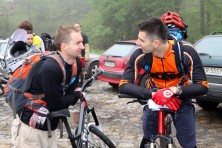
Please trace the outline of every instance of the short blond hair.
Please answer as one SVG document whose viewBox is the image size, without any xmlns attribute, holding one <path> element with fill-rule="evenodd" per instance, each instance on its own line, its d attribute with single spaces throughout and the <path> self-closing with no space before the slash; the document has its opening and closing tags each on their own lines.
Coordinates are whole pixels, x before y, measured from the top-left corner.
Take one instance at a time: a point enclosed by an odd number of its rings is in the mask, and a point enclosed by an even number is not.
<svg viewBox="0 0 222 148">
<path fill-rule="evenodd" d="M 71 40 L 71 33 L 74 32 L 79 32 L 75 27 L 71 26 L 60 26 L 56 32 L 54 38 L 54 42 L 56 49 L 56 50 L 61 51 L 61 44 L 64 43 L 69 43 Z"/>
</svg>

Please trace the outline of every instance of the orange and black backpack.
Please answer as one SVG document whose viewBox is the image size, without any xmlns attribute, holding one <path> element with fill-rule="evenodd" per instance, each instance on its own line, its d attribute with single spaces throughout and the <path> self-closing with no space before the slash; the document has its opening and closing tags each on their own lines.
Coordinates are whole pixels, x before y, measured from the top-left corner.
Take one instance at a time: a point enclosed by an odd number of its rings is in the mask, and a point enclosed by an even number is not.
<svg viewBox="0 0 222 148">
<path fill-rule="evenodd" d="M 47 58 L 52 58 L 56 60 L 59 64 L 63 72 L 63 80 L 62 84 L 63 88 L 63 92 L 65 92 L 65 89 L 75 81 L 77 73 L 77 65 L 76 60 L 73 65 L 72 70 L 72 75 L 71 82 L 67 85 L 65 84 L 66 80 L 66 74 L 63 61 L 59 54 L 56 52 L 46 52 L 42 53 L 38 53 L 31 56 L 25 59 L 23 63 L 13 74 L 10 78 L 8 82 L 6 87 L 4 88 L 4 92 L 6 97 L 6 101 L 13 110 L 13 114 L 15 119 L 17 112 L 25 107 L 29 108 L 31 110 L 35 111 L 39 108 L 47 105 L 45 101 L 41 100 L 44 96 L 44 94 L 34 94 L 30 93 L 31 84 L 34 77 L 39 70 L 42 64 L 45 60 Z"/>
<path fill-rule="evenodd" d="M 139 60 L 137 64 L 138 69 L 144 68 L 145 72 L 144 74 L 148 74 L 149 73 L 150 84 L 152 88 L 157 88 L 157 87 L 153 81 L 152 82 L 152 78 L 160 79 L 164 80 L 168 80 L 177 78 L 182 77 L 182 79 L 179 83 L 178 85 L 182 85 L 187 79 L 186 74 L 187 76 L 188 70 L 188 69 L 185 63 L 184 62 L 183 44 L 182 41 L 174 40 L 173 39 L 175 46 L 174 44 L 175 48 L 173 48 L 175 60 L 176 63 L 175 63 L 179 73 L 178 74 L 170 73 L 152 73 L 150 72 L 152 68 L 153 62 L 153 57 L 152 53 L 145 54 L 144 57 Z M 142 66 L 144 67 L 141 67 Z"/>
</svg>

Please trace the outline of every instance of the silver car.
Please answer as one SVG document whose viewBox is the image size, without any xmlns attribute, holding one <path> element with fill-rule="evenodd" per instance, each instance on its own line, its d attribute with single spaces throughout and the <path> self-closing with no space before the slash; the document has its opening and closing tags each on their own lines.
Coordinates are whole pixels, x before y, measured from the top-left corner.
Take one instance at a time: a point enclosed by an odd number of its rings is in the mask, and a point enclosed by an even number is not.
<svg viewBox="0 0 222 148">
<path fill-rule="evenodd" d="M 99 66 L 99 60 L 100 56 L 99 54 L 91 53 L 90 54 L 90 60 L 88 61 L 86 61 L 84 70 L 86 75 L 86 77 L 90 77 L 98 72 L 97 71 L 97 70 Z"/>
<path fill-rule="evenodd" d="M 195 43 L 194 45 L 201 59 L 207 78 L 209 85 L 209 89 L 205 99 L 203 100 L 197 100 L 198 105 L 203 108 L 209 110 L 214 109 L 219 105 L 217 104 L 222 103 L 222 33 L 213 32 L 212 34 L 205 36 Z"/>
</svg>

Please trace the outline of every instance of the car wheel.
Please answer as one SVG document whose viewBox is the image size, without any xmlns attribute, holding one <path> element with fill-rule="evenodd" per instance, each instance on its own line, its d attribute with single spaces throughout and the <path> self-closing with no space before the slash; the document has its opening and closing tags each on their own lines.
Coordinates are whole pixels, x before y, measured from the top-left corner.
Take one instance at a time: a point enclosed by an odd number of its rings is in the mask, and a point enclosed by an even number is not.
<svg viewBox="0 0 222 148">
<path fill-rule="evenodd" d="M 99 61 L 94 61 L 96 62 L 91 63 L 87 71 L 87 76 L 90 77 L 96 74 L 99 66 Z"/>
<path fill-rule="evenodd" d="M 109 85 L 110 85 L 114 88 L 118 88 L 118 85 L 120 84 L 109 83 Z"/>
<path fill-rule="evenodd" d="M 218 102 L 214 102 L 202 100 L 197 100 L 197 104 L 202 108 L 206 110 L 213 110 L 217 107 L 219 103 Z"/>
<path fill-rule="evenodd" d="M 139 86 L 146 88 L 147 87 L 148 79 L 148 75 L 146 74 L 144 75 L 143 75 L 139 83 Z"/>
</svg>

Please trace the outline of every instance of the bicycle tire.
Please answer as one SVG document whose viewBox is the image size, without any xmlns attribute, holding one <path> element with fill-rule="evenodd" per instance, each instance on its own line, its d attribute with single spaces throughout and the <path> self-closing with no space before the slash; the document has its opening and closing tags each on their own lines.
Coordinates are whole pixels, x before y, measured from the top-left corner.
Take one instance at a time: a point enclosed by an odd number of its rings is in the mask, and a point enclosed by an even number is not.
<svg viewBox="0 0 222 148">
<path fill-rule="evenodd" d="M 161 138 L 159 139 L 160 145 L 159 143 L 159 148 L 167 148 L 167 143 L 165 139 Z"/>
<path fill-rule="evenodd" d="M 95 144 L 98 144 L 98 146 L 99 147 L 103 148 L 101 146 L 101 142 L 98 142 L 98 140 L 102 140 L 103 143 L 110 148 L 116 148 L 112 141 L 97 128 L 93 125 L 90 125 L 89 130 L 91 132 L 91 136 L 94 138 L 96 138 L 93 140 L 95 140 L 95 143 L 92 144 L 96 146 L 94 147 L 98 147 Z M 98 138 L 100 138 L 96 141 L 95 139 Z M 88 145 L 90 145 L 90 142 L 88 142 Z"/>
<path fill-rule="evenodd" d="M 75 140 L 76 146 L 78 148 L 87 148 L 87 142 L 85 147 L 85 145 L 82 145 L 82 143 L 81 138 L 79 138 Z M 78 130 L 78 125 L 75 131 L 75 135 L 76 135 Z"/>
<path fill-rule="evenodd" d="M 171 123 L 172 125 L 172 119 L 171 115 L 168 114 L 165 120 L 166 126 L 166 135 L 168 136 L 172 134 L 172 128 Z"/>
<path fill-rule="evenodd" d="M 172 129 L 171 125 L 172 123 L 172 118 L 170 114 L 168 114 L 167 116 L 166 114 L 165 121 L 165 132 L 166 136 L 170 136 L 172 133 Z M 161 138 L 160 139 L 160 147 L 163 148 L 167 148 L 167 141 L 165 139 Z"/>
</svg>

